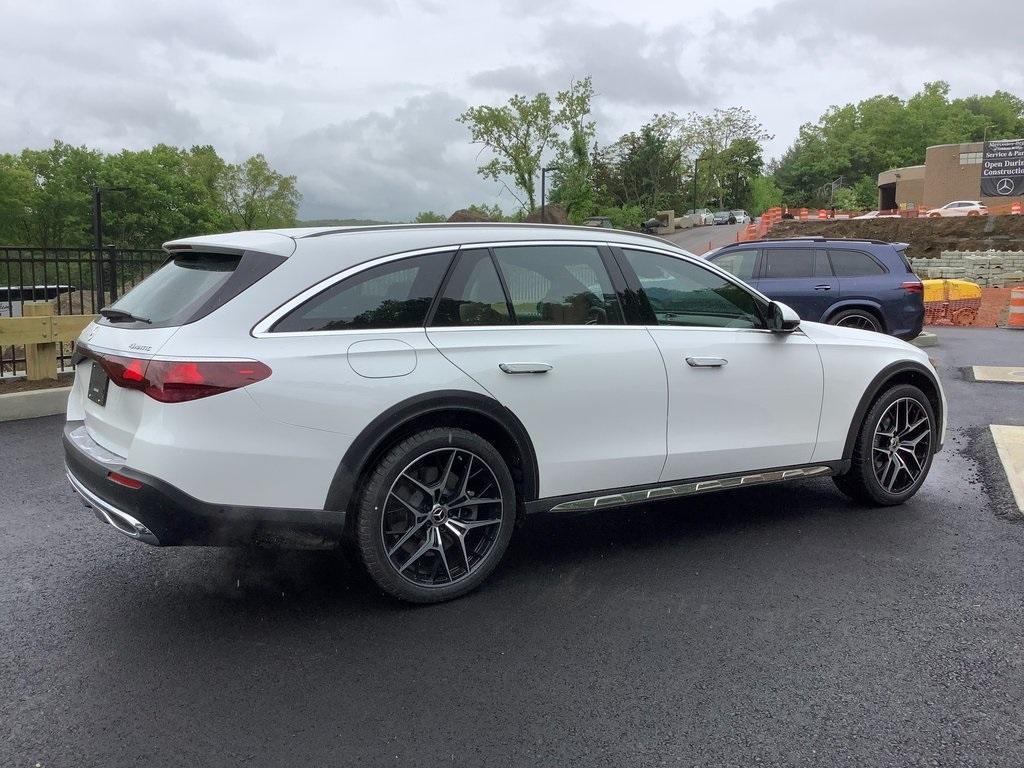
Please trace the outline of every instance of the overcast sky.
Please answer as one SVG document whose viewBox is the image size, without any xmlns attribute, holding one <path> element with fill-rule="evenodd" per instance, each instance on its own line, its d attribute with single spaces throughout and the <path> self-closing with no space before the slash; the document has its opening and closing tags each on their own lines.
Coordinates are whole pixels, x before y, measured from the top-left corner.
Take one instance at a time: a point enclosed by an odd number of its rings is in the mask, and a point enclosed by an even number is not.
<svg viewBox="0 0 1024 768">
<path fill-rule="evenodd" d="M 496 202 L 511 211 L 511 198 L 475 174 L 478 152 L 455 117 L 468 105 L 501 102 L 513 93 L 556 92 L 572 79 L 592 74 L 596 91 L 594 110 L 602 143 L 635 129 L 654 112 L 703 110 L 738 105 L 750 108 L 774 136 L 768 156 L 780 154 L 792 141 L 800 124 L 816 119 L 827 107 L 886 92 L 908 97 L 927 80 L 947 79 L 955 96 L 1002 89 L 1024 95 L 1019 34 L 1024 15 L 1024 2 L 1011 0 L 977 12 L 960 0 L 865 0 L 837 3 L 827 0 L 732 0 L 728 3 L 511 0 L 292 0 L 285 2 L 194 0 L 0 0 L 0 152 L 47 146 L 56 138 L 108 151 L 143 148 L 159 142 L 185 146 L 210 143 L 231 162 L 262 151 L 276 168 L 298 176 L 302 218 L 364 217 L 403 220 L 428 207 L 444 214 L 473 202 Z"/>
</svg>

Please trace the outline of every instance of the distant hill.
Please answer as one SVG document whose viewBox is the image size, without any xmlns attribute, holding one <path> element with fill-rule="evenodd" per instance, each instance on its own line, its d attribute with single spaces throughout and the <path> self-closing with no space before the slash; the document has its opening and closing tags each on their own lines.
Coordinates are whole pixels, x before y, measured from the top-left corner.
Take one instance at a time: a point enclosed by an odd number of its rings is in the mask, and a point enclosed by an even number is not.
<svg viewBox="0 0 1024 768">
<path fill-rule="evenodd" d="M 297 221 L 297 226 L 302 227 L 333 226 L 366 226 L 396 223 L 392 222 L 364 219 L 318 219 L 316 220 L 301 220 Z"/>
</svg>

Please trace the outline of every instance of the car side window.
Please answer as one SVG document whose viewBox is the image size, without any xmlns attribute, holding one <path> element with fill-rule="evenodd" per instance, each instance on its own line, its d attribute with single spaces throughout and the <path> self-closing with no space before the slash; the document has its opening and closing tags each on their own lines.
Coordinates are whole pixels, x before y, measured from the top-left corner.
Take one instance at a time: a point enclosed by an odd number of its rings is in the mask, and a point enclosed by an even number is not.
<svg viewBox="0 0 1024 768">
<path fill-rule="evenodd" d="M 593 325 L 622 324 L 624 320 L 619 300 L 597 248 L 592 246 L 529 245 L 494 248 L 494 256 L 508 290 L 516 322 L 520 325 Z"/>
<path fill-rule="evenodd" d="M 711 259 L 714 264 L 744 281 L 753 280 L 757 259 L 758 250 L 754 249 L 738 249 L 729 251 Z"/>
<path fill-rule="evenodd" d="M 809 278 L 813 276 L 815 254 L 815 250 L 811 248 L 765 248 L 764 253 L 764 265 L 762 278 Z"/>
<path fill-rule="evenodd" d="M 270 332 L 300 332 L 423 327 L 428 311 L 453 254 L 446 252 L 405 258 L 367 269 L 335 284 L 305 302 L 274 324 Z"/>
<path fill-rule="evenodd" d="M 884 274 L 886 270 L 868 254 L 859 251 L 837 249 L 828 251 L 836 277 L 860 277 Z"/>
<path fill-rule="evenodd" d="M 752 293 L 706 268 L 682 259 L 652 252 L 623 249 L 623 254 L 636 274 L 659 325 L 742 328 L 763 328 L 763 306 Z"/>
<path fill-rule="evenodd" d="M 824 250 L 815 249 L 814 277 L 833 277 L 833 272 L 827 254 Z"/>
<path fill-rule="evenodd" d="M 512 324 L 509 305 L 491 256 L 487 249 L 473 249 L 460 252 L 457 262 L 446 285 L 431 322 L 431 326 L 444 327 L 504 325 Z"/>
</svg>

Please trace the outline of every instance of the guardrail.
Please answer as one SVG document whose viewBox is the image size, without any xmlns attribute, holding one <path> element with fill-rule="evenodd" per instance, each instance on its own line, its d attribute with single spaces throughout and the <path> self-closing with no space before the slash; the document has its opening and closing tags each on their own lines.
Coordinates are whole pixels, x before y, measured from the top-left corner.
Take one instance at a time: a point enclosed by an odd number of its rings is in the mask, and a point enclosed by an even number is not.
<svg viewBox="0 0 1024 768">
<path fill-rule="evenodd" d="M 24 347 L 25 370 L 28 380 L 56 379 L 61 355 L 60 344 L 73 342 L 96 315 L 56 315 L 54 301 L 25 301 L 22 306 L 22 316 L 0 318 L 0 347 Z"/>
</svg>

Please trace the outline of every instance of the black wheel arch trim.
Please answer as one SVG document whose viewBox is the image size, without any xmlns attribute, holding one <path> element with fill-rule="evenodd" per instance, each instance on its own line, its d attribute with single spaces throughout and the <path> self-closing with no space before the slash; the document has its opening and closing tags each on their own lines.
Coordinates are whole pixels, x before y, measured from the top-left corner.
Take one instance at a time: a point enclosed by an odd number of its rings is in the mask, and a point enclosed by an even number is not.
<svg viewBox="0 0 1024 768">
<path fill-rule="evenodd" d="M 912 361 L 898 361 L 883 368 L 870 382 L 860 400 L 852 418 L 844 448 L 843 455 L 844 460 L 852 459 L 854 444 L 868 410 L 873 402 L 895 376 L 909 372 L 922 375 L 933 385 L 937 397 L 937 403 L 931 403 L 936 416 L 936 423 L 933 428 L 935 452 L 942 450 L 941 431 L 944 415 L 941 410 L 941 389 L 936 376 L 922 364 Z"/>
<path fill-rule="evenodd" d="M 886 323 L 884 310 L 881 304 L 877 303 L 870 299 L 853 298 L 849 299 L 841 299 L 834 304 L 823 314 L 821 322 L 826 323 L 830 323 L 832 318 L 841 312 L 849 310 L 864 310 L 871 311 L 875 318 L 880 324 L 884 332 L 887 332 L 888 324 Z"/>
<path fill-rule="evenodd" d="M 526 428 L 513 412 L 491 397 L 474 392 L 459 390 L 439 390 L 414 396 L 398 403 L 374 418 L 352 442 L 342 458 L 329 488 L 325 502 L 325 510 L 347 510 L 360 479 L 368 468 L 368 460 L 404 426 L 416 419 L 433 414 L 447 412 L 464 412 L 488 419 L 506 432 L 515 444 L 522 458 L 524 503 L 537 499 L 539 484 L 539 472 L 535 450 Z"/>
</svg>

